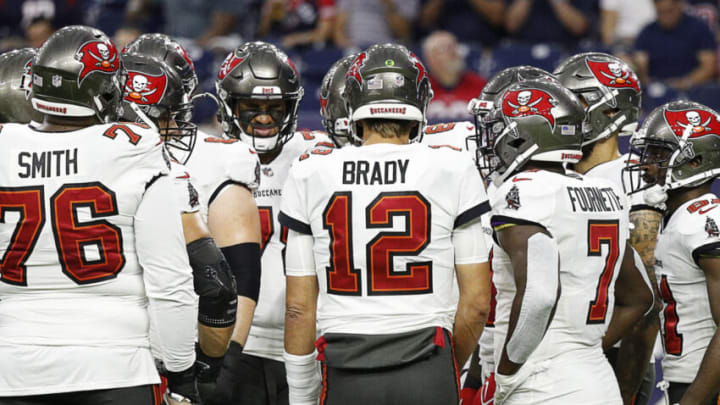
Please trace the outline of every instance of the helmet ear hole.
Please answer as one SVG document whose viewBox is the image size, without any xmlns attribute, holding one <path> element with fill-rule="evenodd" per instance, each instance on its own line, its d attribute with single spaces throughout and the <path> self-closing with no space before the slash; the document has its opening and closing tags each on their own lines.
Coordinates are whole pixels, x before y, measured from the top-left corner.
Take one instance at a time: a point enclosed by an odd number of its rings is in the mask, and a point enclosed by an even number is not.
<svg viewBox="0 0 720 405">
<path fill-rule="evenodd" d="M 518 138 L 508 142 L 508 146 L 509 146 L 516 149 L 520 148 L 526 141 L 522 138 Z"/>
</svg>

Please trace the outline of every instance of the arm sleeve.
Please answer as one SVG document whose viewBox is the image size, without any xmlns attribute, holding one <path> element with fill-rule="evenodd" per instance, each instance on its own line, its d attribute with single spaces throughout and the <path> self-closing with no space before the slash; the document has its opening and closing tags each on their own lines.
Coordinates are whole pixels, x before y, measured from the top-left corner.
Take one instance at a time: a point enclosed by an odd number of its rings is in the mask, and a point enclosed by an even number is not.
<svg viewBox="0 0 720 405">
<path fill-rule="evenodd" d="M 457 228 L 474 221 L 490 210 L 490 206 L 482 180 L 478 171 L 474 165 L 472 158 L 469 153 L 462 152 L 464 156 L 459 156 L 458 160 L 463 162 L 463 168 L 460 174 L 460 182 L 457 214 L 453 227 Z"/>
<path fill-rule="evenodd" d="M 463 264 L 484 263 L 488 261 L 489 252 L 490 246 L 487 245 L 485 236 L 482 224 L 480 220 L 476 220 L 472 222 L 457 228 L 453 232 L 452 236 L 455 255 L 455 264 Z"/>
<path fill-rule="evenodd" d="M 286 275 L 291 276 L 312 276 L 316 275 L 313 248 L 314 241 L 312 236 L 294 231 L 292 229 L 288 231 L 286 249 Z"/>
<path fill-rule="evenodd" d="M 306 194 L 304 187 L 306 183 L 301 179 L 298 178 L 298 174 L 302 171 L 304 167 L 300 162 L 296 162 L 291 169 L 282 191 L 281 211 L 278 217 L 280 223 L 291 230 L 308 235 L 312 235 L 310 224 L 305 205 L 307 201 Z"/>
<path fill-rule="evenodd" d="M 162 176 L 147 189 L 134 218 L 135 246 L 140 264 L 143 269 L 144 284 L 149 303 L 149 314 L 158 342 L 163 362 L 169 371 L 176 372 L 182 371 L 192 366 L 195 360 L 194 342 L 197 313 L 197 298 L 193 289 L 193 277 L 186 249 L 180 213 L 180 205 L 175 199 L 167 197 L 173 195 L 173 180 L 168 176 Z"/>
</svg>

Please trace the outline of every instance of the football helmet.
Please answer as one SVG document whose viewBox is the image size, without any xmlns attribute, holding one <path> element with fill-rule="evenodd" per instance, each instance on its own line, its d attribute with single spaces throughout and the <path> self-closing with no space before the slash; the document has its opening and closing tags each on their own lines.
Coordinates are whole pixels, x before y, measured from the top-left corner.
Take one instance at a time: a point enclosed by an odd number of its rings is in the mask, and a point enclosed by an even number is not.
<svg viewBox="0 0 720 405">
<path fill-rule="evenodd" d="M 509 176 L 520 169 L 529 161 L 536 161 L 566 163 L 576 163 L 582 158 L 581 145 L 585 120 L 585 112 L 579 99 L 573 93 L 556 82 L 542 79 L 519 82 L 509 87 L 492 110 L 483 117 L 478 145 L 480 150 L 478 164 L 484 177 L 489 177 L 498 186 Z"/>
<path fill-rule="evenodd" d="M 42 116 L 38 112 L 34 110 L 30 101 L 30 92 L 32 76 L 31 71 L 32 62 L 37 52 L 34 48 L 26 48 L 7 52 L 0 55 L 0 123 L 29 123 L 31 120 L 40 121 Z"/>
<path fill-rule="evenodd" d="M 127 76 L 124 86 L 124 99 L 125 104 L 123 118 L 132 121 L 151 124 L 157 128 L 166 141 L 174 158 L 184 164 L 188 159 L 194 147 L 197 131 L 197 126 L 191 122 L 193 109 L 190 94 L 186 90 L 182 79 L 176 71 L 164 62 L 149 56 L 137 54 L 123 54 L 123 61 Z"/>
<path fill-rule="evenodd" d="M 56 31 L 40 48 L 33 62 L 32 69 L 31 101 L 34 109 L 46 115 L 70 117 L 95 117 L 102 122 L 116 121 L 121 106 L 123 73 L 120 55 L 112 41 L 102 32 L 94 28 L 83 26 L 68 26 Z"/>
<path fill-rule="evenodd" d="M 181 78 L 185 92 L 192 95 L 195 91 L 199 83 L 193 62 L 189 55 L 182 45 L 167 35 L 159 33 L 151 33 L 147 34 L 143 34 L 127 45 L 123 50 L 123 54 L 135 53 L 150 56 L 160 60 L 164 62 L 178 73 Z"/>
<path fill-rule="evenodd" d="M 350 133 L 354 142 L 362 143 L 362 135 L 359 131 L 358 121 L 365 119 L 385 119 L 418 121 L 417 129 L 410 134 L 410 140 L 420 141 L 426 121 L 426 111 L 433 94 L 425 67 L 415 55 L 402 45 L 392 44 L 375 44 L 357 56 L 345 75 L 345 88 L 343 93 L 346 103 L 350 120 Z"/>
<path fill-rule="evenodd" d="M 672 190 L 684 187 L 696 187 L 720 175 L 720 115 L 708 107 L 692 101 L 674 101 L 655 108 L 644 121 L 642 126 L 631 138 L 631 148 L 640 157 L 639 163 L 629 161 L 626 170 L 630 171 L 630 192 L 637 192 L 657 185 L 666 190 Z"/>
<path fill-rule="evenodd" d="M 227 56 L 219 70 L 215 85 L 220 105 L 218 113 L 223 130 L 228 137 L 240 139 L 251 145 L 260 153 L 274 152 L 290 139 L 296 128 L 299 104 L 304 92 L 299 75 L 294 65 L 287 55 L 271 44 L 260 42 L 250 42 L 239 47 Z M 260 101 L 282 101 L 284 106 L 283 110 L 238 109 L 239 102 L 257 102 Z M 247 132 L 248 127 L 253 127 L 252 132 L 258 129 L 274 131 L 274 135 L 266 136 L 253 135 Z M 268 114 L 273 119 L 271 124 L 253 123 L 254 118 Z"/>
<path fill-rule="evenodd" d="M 471 141 L 478 142 L 482 135 L 482 122 L 483 117 L 493 110 L 496 106 L 500 104 L 502 96 L 509 87 L 520 82 L 530 80 L 545 80 L 552 81 L 559 84 L 554 75 L 540 68 L 524 65 L 526 66 L 517 66 L 504 69 L 494 75 L 486 84 L 478 97 L 471 100 L 468 105 L 468 112 L 474 117 L 475 129 L 475 135 L 469 135 L 466 144 Z M 475 148 L 476 158 L 476 162 L 480 162 L 481 158 L 480 154 L 484 151 L 479 148 Z"/>
<path fill-rule="evenodd" d="M 589 122 L 592 129 L 587 135 L 583 142 L 583 146 L 591 144 L 599 140 L 605 139 L 616 133 L 620 135 L 631 135 L 637 128 L 641 102 L 641 86 L 636 74 L 624 61 L 614 56 L 603 53 L 592 52 L 574 55 L 563 62 L 554 72 L 560 82 L 580 97 L 585 104 Z"/>
<path fill-rule="evenodd" d="M 320 89 L 320 99 L 322 123 L 330 137 L 337 147 L 341 147 L 351 141 L 348 131 L 349 127 L 349 123 L 348 114 L 343 95 L 347 70 L 356 58 L 358 54 L 351 54 L 335 62 L 331 67 L 324 77 Z"/>
<path fill-rule="evenodd" d="M 544 79 L 557 82 L 557 78 L 552 74 L 542 69 L 527 65 L 510 67 L 502 70 L 491 77 L 482 90 L 478 98 L 472 99 L 468 105 L 468 111 L 479 120 L 486 114 L 490 112 L 498 101 L 506 89 L 512 85 L 527 80 L 542 80 Z"/>
</svg>

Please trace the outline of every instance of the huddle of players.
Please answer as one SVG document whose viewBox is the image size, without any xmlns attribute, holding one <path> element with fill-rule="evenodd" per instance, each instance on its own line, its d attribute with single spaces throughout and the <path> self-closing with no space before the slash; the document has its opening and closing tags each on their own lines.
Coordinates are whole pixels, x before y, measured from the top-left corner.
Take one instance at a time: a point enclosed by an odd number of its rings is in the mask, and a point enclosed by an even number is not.
<svg viewBox="0 0 720 405">
<path fill-rule="evenodd" d="M 284 53 L 268 43 L 246 43 L 226 57 L 215 83 L 224 138 L 199 133 L 192 121 L 192 98 L 197 82 L 191 61 L 177 43 L 159 34 L 143 35 L 120 54 L 103 33 L 83 26 L 62 28 L 38 51 L 22 50 L 0 56 L 3 77 L 14 76 L 26 92 L 18 100 L 3 96 L 2 122 L 35 122 L 28 125 L 3 124 L 0 202 L 3 218 L 14 210 L 20 219 L 4 222 L 1 237 L 7 250 L 0 268 L 0 353 L 5 360 L 0 368 L 0 404 L 118 401 L 139 404 L 157 400 L 154 358 L 163 361 L 167 403 L 199 402 L 198 381 L 206 403 L 272 404 L 277 403 L 458 403 L 457 371 L 481 338 L 462 397 L 463 403 L 616 403 L 647 400 L 654 376 L 640 390 L 660 324 L 666 356 L 663 365 L 671 403 L 702 404 L 718 391 L 715 294 L 708 293 L 716 280 L 720 239 L 710 181 L 719 173 L 720 129 L 717 113 L 699 104 L 678 100 L 655 109 L 630 141 L 639 155 L 618 156 L 617 137 L 635 131 L 641 92 L 635 74 L 621 61 L 607 54 L 576 54 L 551 74 L 531 67 L 510 68 L 496 75 L 471 105 L 475 121 L 424 127 L 424 111 L 432 95 L 422 62 L 400 45 L 377 45 L 335 63 L 321 87 L 321 116 L 333 143 L 321 132 L 294 132 L 303 91 L 297 71 Z M 35 112 L 22 108 L 31 99 Z M 614 359 L 615 374 L 604 356 Z M 32 60 L 32 75 L 23 71 Z"/>
</svg>

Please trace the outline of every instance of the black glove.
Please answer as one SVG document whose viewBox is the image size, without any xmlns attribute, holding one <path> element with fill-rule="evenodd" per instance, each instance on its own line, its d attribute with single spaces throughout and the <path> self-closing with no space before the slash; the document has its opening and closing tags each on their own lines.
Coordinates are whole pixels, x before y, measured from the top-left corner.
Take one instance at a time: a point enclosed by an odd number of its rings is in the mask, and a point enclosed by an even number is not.
<svg viewBox="0 0 720 405">
<path fill-rule="evenodd" d="M 167 396 L 175 400 L 180 401 L 184 398 L 190 400 L 194 404 L 201 404 L 200 397 L 196 383 L 195 370 L 195 365 L 194 365 L 183 371 L 179 372 L 172 372 L 165 369 L 163 374 L 166 378 L 168 383 Z"/>
</svg>

